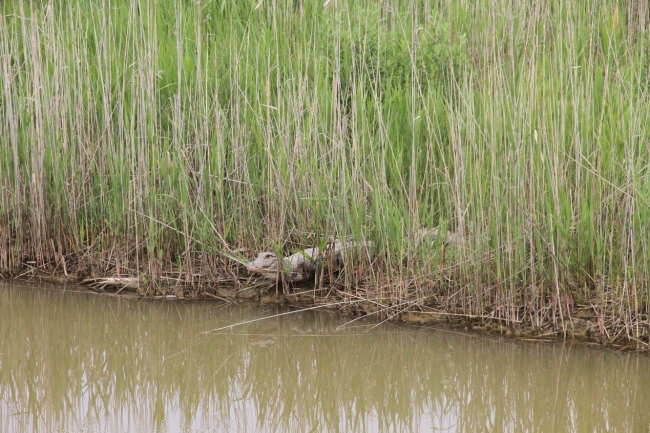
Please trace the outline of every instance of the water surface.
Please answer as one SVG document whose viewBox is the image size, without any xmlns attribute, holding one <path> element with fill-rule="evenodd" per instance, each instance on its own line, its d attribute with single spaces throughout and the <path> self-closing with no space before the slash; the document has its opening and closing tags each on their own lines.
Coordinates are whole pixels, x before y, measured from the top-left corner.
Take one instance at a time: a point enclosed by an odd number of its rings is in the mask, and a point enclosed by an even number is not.
<svg viewBox="0 0 650 433">
<path fill-rule="evenodd" d="M 450 432 L 511 431 L 649 431 L 650 425 L 650 361 L 645 355 L 598 350 L 584 345 L 531 343 L 442 330 L 408 328 L 372 322 L 358 323 L 321 310 L 287 314 L 259 321 L 255 319 L 290 312 L 275 306 L 258 307 L 190 301 L 143 301 L 75 292 L 78 288 L 16 282 L 0 284 L 0 432 L 70 432 L 339 431 L 439 431 Z M 204 332 L 246 322 L 250 322 L 208 333 Z"/>
</svg>

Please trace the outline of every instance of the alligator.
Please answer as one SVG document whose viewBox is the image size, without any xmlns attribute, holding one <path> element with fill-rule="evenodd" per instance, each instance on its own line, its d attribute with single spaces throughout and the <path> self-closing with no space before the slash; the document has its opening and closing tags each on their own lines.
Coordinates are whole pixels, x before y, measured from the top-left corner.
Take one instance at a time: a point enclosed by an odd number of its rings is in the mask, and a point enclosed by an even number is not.
<svg viewBox="0 0 650 433">
<path fill-rule="evenodd" d="M 351 251 L 358 253 L 371 250 L 373 245 L 369 242 L 341 242 L 337 240 L 330 242 L 323 250 L 316 247 L 306 249 L 282 259 L 283 265 L 282 274 L 280 274 L 278 267 L 279 260 L 277 254 L 270 252 L 259 253 L 256 259 L 245 266 L 249 272 L 255 274 L 260 274 L 267 279 L 277 281 L 281 277 L 287 282 L 297 282 L 309 280 L 314 276 L 317 268 L 331 266 L 336 269 L 342 267 Z"/>
<path fill-rule="evenodd" d="M 265 278 L 276 282 L 282 279 L 286 282 L 295 282 L 306 281 L 314 277 L 317 268 L 330 266 L 335 269 L 341 268 L 351 253 L 372 255 L 373 246 L 372 242 L 342 242 L 338 240 L 333 240 L 322 250 L 316 247 L 308 248 L 280 260 L 275 252 L 263 252 L 258 254 L 257 258 L 246 265 L 248 272 L 252 274 L 259 274 Z M 428 240 L 435 240 L 438 236 L 438 228 L 424 229 L 417 231 L 414 235 L 413 240 L 416 245 Z M 445 243 L 457 246 L 461 239 L 456 233 L 447 233 Z M 279 261 L 283 264 L 281 271 L 277 268 Z"/>
</svg>

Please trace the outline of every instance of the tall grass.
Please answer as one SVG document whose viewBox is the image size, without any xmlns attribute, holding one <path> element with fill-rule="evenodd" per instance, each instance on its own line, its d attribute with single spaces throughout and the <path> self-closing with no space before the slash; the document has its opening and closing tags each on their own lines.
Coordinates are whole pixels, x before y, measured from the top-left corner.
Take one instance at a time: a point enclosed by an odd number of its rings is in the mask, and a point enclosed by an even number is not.
<svg viewBox="0 0 650 433">
<path fill-rule="evenodd" d="M 18 273 L 28 265 L 43 270 L 84 274 L 127 273 L 155 276 L 176 264 L 191 278 L 198 260 L 224 265 L 235 249 L 246 248 L 249 254 L 282 246 L 288 254 L 332 237 L 374 240 L 379 247 L 372 262 L 345 274 L 347 287 L 378 298 L 387 306 L 440 305 L 450 311 L 566 328 L 579 306 L 592 305 L 602 325 L 647 340 L 650 185 L 647 169 L 650 156 L 648 8 L 645 3 L 573 2 L 485 3 L 388 0 L 312 2 L 244 1 L 183 2 L 143 0 L 117 5 L 98 0 L 28 3 L 21 0 L 3 3 L 0 19 L 0 173 L 0 271 Z M 417 229 L 438 226 L 464 235 L 464 247 L 451 248 L 438 244 L 417 247 L 410 240 Z"/>
</svg>

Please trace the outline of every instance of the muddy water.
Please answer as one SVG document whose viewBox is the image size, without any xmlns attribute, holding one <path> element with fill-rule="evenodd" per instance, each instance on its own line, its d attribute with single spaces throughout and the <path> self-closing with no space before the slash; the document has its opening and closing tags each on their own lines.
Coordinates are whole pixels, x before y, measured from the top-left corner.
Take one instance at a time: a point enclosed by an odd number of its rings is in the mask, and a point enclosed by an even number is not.
<svg viewBox="0 0 650 433">
<path fill-rule="evenodd" d="M 599 350 L 581 345 L 518 342 L 438 330 L 405 328 L 390 325 L 348 324 L 336 315 L 317 311 L 289 314 L 206 333 L 204 332 L 284 312 L 276 307 L 225 306 L 212 303 L 175 301 L 147 302 L 99 296 L 28 283 L 0 283 L 0 432 L 44 432 L 335 431 L 585 431 L 647 431 L 650 427 L 650 363 L 647 356 Z"/>
</svg>

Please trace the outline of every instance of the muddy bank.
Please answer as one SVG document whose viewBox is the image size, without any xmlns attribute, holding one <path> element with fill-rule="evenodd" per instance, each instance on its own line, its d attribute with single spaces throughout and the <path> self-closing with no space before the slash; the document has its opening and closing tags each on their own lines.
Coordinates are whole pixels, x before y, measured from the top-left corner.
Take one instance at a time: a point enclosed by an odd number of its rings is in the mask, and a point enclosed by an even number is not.
<svg viewBox="0 0 650 433">
<path fill-rule="evenodd" d="M 221 302 L 289 305 L 298 309 L 324 309 L 338 312 L 353 321 L 358 318 L 374 318 L 379 322 L 388 321 L 410 326 L 440 327 L 501 335 L 524 340 L 529 339 L 551 341 L 570 339 L 619 349 L 649 351 L 650 329 L 648 318 L 641 315 L 633 320 L 637 328 L 633 330 L 621 320 L 615 320 L 602 314 L 603 307 L 594 302 L 566 305 L 562 316 L 552 321 L 553 309 L 552 305 L 535 311 L 528 306 L 521 306 L 518 311 L 509 313 L 520 315 L 520 320 L 509 320 L 499 316 L 501 312 L 496 309 L 487 309 L 479 314 L 463 314 L 464 306 L 454 302 L 454 295 L 417 298 L 415 292 L 402 299 L 378 296 L 376 291 L 360 288 L 351 290 L 329 286 L 314 287 L 307 284 L 294 286 L 272 283 L 262 279 L 255 279 L 244 275 L 238 278 L 222 278 L 210 281 L 203 276 L 200 287 L 190 285 L 181 277 L 171 278 L 172 272 L 153 286 L 150 281 L 127 277 L 88 278 L 81 281 L 61 275 L 31 275 L 31 279 L 62 283 L 73 283 L 76 289 L 108 296 L 116 296 L 149 300 L 181 301 L 210 300 Z M 634 338 L 634 333 L 645 338 Z"/>
</svg>

